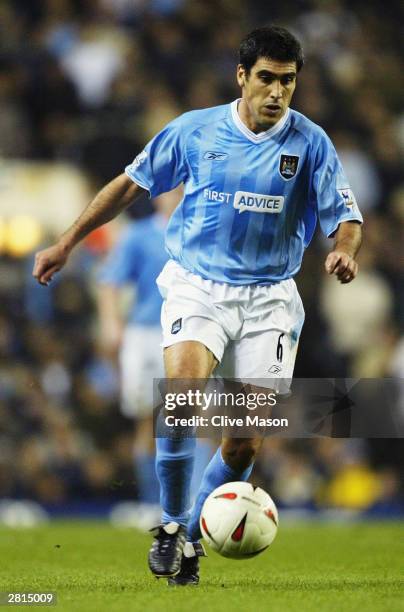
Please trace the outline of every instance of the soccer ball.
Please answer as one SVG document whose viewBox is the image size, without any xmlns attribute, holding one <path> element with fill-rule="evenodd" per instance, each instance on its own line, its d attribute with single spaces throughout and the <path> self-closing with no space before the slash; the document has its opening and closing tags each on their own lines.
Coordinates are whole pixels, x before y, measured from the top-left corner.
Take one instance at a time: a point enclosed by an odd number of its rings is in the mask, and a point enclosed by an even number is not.
<svg viewBox="0 0 404 612">
<path fill-rule="evenodd" d="M 244 559 L 253 557 L 264 551 L 272 542 L 276 535 L 278 527 L 278 514 L 276 506 L 270 496 L 262 489 L 247 482 L 230 482 L 217 488 L 208 496 L 203 505 L 200 517 L 200 526 L 203 537 L 214 550 L 225 557 L 236 559 Z"/>
</svg>

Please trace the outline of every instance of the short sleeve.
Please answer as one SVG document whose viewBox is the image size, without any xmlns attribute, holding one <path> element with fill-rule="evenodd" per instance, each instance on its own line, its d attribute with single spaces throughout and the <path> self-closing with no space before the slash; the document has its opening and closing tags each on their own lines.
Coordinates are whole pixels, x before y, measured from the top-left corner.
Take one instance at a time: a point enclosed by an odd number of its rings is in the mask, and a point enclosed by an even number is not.
<svg viewBox="0 0 404 612">
<path fill-rule="evenodd" d="M 131 225 L 130 227 L 125 229 L 108 255 L 98 271 L 97 276 L 97 281 L 101 284 L 107 284 L 115 286 L 120 286 L 137 280 L 139 275 L 139 262 L 141 258 L 141 252 L 140 235 L 135 226 Z"/>
<path fill-rule="evenodd" d="M 142 152 L 138 154 L 132 163 L 125 168 L 126 174 L 137 184 L 150 192 L 151 197 L 155 197 L 160 194 L 170 191 L 186 180 L 187 174 L 183 141 L 183 135 L 179 118 L 169 124 L 150 141 Z"/>
<path fill-rule="evenodd" d="M 336 231 L 340 223 L 346 221 L 357 221 L 362 223 L 363 219 L 354 196 L 344 172 L 336 151 L 330 139 L 324 133 L 320 140 L 315 157 L 314 169 L 312 177 L 311 196 L 315 204 L 321 228 L 324 234 L 329 237 Z"/>
</svg>

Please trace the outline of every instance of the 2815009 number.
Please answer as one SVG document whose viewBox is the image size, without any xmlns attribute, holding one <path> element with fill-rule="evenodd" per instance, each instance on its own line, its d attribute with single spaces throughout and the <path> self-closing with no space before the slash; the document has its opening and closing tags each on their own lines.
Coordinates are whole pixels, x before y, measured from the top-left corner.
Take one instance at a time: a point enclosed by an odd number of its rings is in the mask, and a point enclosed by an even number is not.
<svg viewBox="0 0 404 612">
<path fill-rule="evenodd" d="M 0 603 L 4 605 L 52 605 L 56 603 L 56 594 L 51 592 L 42 593 L 34 592 L 7 592 L 0 594 Z"/>
</svg>

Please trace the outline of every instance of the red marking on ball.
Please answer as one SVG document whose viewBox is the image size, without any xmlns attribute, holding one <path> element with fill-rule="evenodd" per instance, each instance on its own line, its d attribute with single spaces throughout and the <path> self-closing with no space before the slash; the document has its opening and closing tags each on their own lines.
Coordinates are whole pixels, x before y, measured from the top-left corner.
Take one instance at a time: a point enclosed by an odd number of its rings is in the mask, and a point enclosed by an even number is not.
<svg viewBox="0 0 404 612">
<path fill-rule="evenodd" d="M 237 494 L 230 492 L 228 493 L 226 493 L 215 496 L 215 499 L 222 498 L 233 500 L 237 498 Z"/>
<path fill-rule="evenodd" d="M 206 521 L 204 517 L 201 517 L 201 521 L 202 527 L 210 539 L 211 538 L 214 542 L 214 540 L 209 531 L 207 526 Z"/>
<path fill-rule="evenodd" d="M 241 541 L 242 537 L 243 537 L 244 531 L 247 516 L 247 512 L 233 533 L 231 537 L 233 541 L 237 542 Z"/>
<path fill-rule="evenodd" d="M 264 514 L 273 521 L 273 522 L 277 527 L 277 522 L 275 517 L 274 514 L 271 509 L 266 509 L 265 511 L 264 509 Z"/>
</svg>

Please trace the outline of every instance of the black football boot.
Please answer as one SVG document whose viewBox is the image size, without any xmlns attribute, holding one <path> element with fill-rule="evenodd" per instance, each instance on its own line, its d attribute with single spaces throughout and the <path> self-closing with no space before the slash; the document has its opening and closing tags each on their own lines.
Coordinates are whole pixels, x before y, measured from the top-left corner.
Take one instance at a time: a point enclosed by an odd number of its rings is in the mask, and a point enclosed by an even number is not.
<svg viewBox="0 0 404 612">
<path fill-rule="evenodd" d="M 168 577 L 176 575 L 180 571 L 182 554 L 186 538 L 186 529 L 174 521 L 166 524 L 162 524 L 150 530 L 154 537 L 154 541 L 150 550 L 148 558 L 149 568 L 156 577 Z"/>
<path fill-rule="evenodd" d="M 182 553 L 181 566 L 179 573 L 168 578 L 168 586 L 186 586 L 190 585 L 195 586 L 199 584 L 199 557 L 205 557 L 207 556 L 203 546 L 201 543 L 194 543 L 186 542 Z"/>
</svg>

